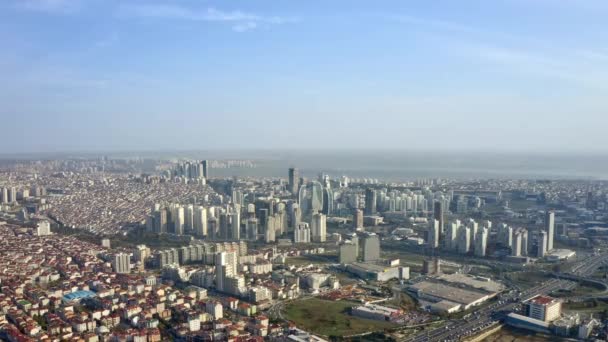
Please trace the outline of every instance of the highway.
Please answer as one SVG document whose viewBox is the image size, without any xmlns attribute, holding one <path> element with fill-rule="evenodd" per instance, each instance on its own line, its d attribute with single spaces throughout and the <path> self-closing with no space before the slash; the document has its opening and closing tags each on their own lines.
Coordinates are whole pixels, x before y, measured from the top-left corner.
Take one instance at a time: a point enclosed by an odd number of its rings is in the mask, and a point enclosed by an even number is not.
<svg viewBox="0 0 608 342">
<path fill-rule="evenodd" d="M 404 339 L 401 341 L 424 342 L 459 341 L 466 337 L 479 333 L 504 319 L 505 315 L 509 312 L 514 310 L 523 301 L 538 295 L 547 294 L 559 289 L 572 289 L 578 285 L 575 281 L 560 278 L 546 281 L 534 287 L 517 294 L 506 293 L 498 296 L 498 301 L 477 311 L 467 318 L 450 321 L 441 327 L 431 330 Z M 608 262 L 608 254 L 593 256 L 573 266 L 568 274 L 575 275 L 579 277 L 588 277 L 592 275 L 598 267 Z"/>
</svg>

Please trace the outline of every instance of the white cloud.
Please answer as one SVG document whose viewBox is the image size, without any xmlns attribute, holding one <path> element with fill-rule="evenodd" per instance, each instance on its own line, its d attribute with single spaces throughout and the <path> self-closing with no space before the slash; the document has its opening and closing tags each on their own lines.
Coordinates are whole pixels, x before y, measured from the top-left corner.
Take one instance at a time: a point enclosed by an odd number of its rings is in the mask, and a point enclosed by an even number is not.
<svg viewBox="0 0 608 342">
<path fill-rule="evenodd" d="M 297 22 L 297 19 L 277 16 L 265 16 L 253 13 L 245 12 L 236 10 L 232 11 L 225 11 L 210 7 L 203 9 L 197 9 L 178 5 L 160 4 L 142 4 L 132 5 L 127 4 L 120 6 L 118 12 L 121 16 L 181 20 L 199 21 L 225 23 L 231 23 L 233 31 L 242 32 L 252 30 L 264 25 L 277 25 Z"/>
</svg>

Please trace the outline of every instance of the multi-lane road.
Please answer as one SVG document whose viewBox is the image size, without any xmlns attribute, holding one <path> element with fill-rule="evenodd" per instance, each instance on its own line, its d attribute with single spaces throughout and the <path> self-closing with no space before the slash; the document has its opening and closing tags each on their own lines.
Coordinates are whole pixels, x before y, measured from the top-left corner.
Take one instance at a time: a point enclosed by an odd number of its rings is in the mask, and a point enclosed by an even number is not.
<svg viewBox="0 0 608 342">
<path fill-rule="evenodd" d="M 538 295 L 547 294 L 560 289 L 572 289 L 578 284 L 574 281 L 561 278 L 557 278 L 543 282 L 534 287 L 519 293 L 506 293 L 498 296 L 498 301 L 477 311 L 471 316 L 461 319 L 448 321 L 445 325 L 404 339 L 404 341 L 421 342 L 458 341 L 464 338 L 478 333 L 501 321 L 508 312 L 512 311 L 518 306 L 520 302 Z M 608 262 L 608 253 L 591 257 L 574 265 L 568 273 L 581 277 L 588 277 L 593 274 L 598 267 Z"/>
</svg>

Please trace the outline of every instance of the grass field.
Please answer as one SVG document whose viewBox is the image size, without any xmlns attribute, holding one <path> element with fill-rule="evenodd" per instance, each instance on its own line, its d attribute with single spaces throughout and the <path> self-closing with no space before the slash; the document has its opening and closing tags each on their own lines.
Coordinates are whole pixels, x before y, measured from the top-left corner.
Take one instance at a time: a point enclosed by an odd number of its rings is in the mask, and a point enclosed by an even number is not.
<svg viewBox="0 0 608 342">
<path fill-rule="evenodd" d="M 302 329 L 326 336 L 345 336 L 367 332 L 382 330 L 395 327 L 393 323 L 363 319 L 351 316 L 348 312 L 350 308 L 358 304 L 353 302 L 343 301 L 334 302 L 314 298 L 309 299 L 300 300 L 290 303 L 285 310 L 285 317 L 293 322 Z"/>
</svg>

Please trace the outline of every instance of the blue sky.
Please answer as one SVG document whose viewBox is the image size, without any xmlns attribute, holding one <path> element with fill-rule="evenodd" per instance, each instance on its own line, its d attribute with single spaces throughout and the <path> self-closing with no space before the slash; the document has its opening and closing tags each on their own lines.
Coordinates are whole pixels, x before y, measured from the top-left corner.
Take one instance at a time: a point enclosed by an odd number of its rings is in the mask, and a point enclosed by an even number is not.
<svg viewBox="0 0 608 342">
<path fill-rule="evenodd" d="M 64 151 L 275 148 L 406 149 L 608 152 L 608 0 L 525 0 L 323 1 L 88 0 L 4 0 L 0 2 L 0 116 L 3 138 L 1 153 Z"/>
</svg>

